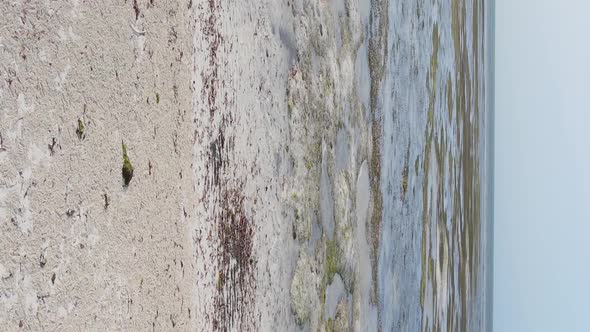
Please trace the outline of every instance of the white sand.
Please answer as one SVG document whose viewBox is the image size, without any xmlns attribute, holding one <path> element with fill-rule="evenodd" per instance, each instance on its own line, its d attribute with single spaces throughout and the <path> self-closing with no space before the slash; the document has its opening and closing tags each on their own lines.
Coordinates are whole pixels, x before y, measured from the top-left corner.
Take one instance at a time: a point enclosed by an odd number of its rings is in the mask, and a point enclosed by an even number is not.
<svg viewBox="0 0 590 332">
<path fill-rule="evenodd" d="M 54 331 L 113 330 L 189 329 L 196 326 L 192 296 L 196 273 L 188 227 L 196 221 L 197 194 L 193 186 L 191 145 L 193 134 L 191 91 L 191 16 L 186 3 L 155 1 L 153 6 L 142 0 L 137 21 L 132 2 L 2 1 L 0 7 L 3 16 L 0 34 L 0 131 L 6 151 L 0 152 L 0 270 L 4 271 L 0 283 L 0 330 Z M 134 167 L 134 176 L 128 188 L 124 188 L 121 175 L 122 159 L 121 141 L 126 143 L 130 159 Z M 79 118 L 84 124 L 84 138 L 80 139 L 76 133 Z M 146 32 L 139 36 L 132 27 Z"/>
</svg>

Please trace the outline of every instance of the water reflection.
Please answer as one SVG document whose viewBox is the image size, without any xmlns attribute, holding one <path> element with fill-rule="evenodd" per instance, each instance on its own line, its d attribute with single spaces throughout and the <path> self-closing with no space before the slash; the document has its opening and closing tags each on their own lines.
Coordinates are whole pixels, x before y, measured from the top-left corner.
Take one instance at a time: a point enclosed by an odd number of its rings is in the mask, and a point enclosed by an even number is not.
<svg viewBox="0 0 590 332">
<path fill-rule="evenodd" d="M 480 281 L 484 268 L 485 240 L 482 234 L 484 188 L 482 182 L 484 159 L 485 97 L 484 38 L 485 6 L 482 0 L 461 0 L 428 2 L 403 0 L 389 2 L 389 55 L 381 99 L 383 119 L 382 181 L 383 201 L 383 221 L 378 276 L 383 330 L 480 330 L 483 324 L 484 300 L 482 290 L 486 285 Z"/>
</svg>

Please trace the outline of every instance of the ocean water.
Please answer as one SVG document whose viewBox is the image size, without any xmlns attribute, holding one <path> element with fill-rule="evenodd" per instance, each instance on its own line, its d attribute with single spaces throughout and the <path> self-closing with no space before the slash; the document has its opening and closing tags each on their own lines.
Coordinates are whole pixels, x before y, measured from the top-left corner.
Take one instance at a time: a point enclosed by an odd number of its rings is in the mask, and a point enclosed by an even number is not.
<svg viewBox="0 0 590 332">
<path fill-rule="evenodd" d="M 388 13 L 389 17 L 386 73 L 381 86 L 377 104 L 382 123 L 381 189 L 383 197 L 383 215 L 378 262 L 378 288 L 381 326 L 383 331 L 480 331 L 490 327 L 491 261 L 491 223 L 490 150 L 488 143 L 491 131 L 490 74 L 490 3 L 483 0 L 437 0 L 431 1 L 398 0 L 389 2 Z"/>
</svg>

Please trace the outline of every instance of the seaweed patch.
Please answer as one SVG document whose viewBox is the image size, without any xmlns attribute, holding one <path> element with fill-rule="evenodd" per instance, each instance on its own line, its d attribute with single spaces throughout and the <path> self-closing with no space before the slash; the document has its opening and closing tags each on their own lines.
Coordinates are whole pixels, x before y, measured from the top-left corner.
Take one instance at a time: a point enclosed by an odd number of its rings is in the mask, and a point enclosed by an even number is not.
<svg viewBox="0 0 590 332">
<path fill-rule="evenodd" d="M 122 172 L 122 176 L 124 181 L 124 187 L 127 187 L 133 177 L 134 169 L 131 163 L 127 153 L 127 149 L 125 144 L 126 143 L 122 142 L 123 160 Z"/>
</svg>

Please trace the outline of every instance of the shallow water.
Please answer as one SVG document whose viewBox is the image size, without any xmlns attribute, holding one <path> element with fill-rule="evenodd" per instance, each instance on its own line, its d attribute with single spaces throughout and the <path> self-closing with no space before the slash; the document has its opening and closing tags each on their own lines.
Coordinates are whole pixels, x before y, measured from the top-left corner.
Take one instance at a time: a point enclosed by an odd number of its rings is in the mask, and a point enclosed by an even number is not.
<svg viewBox="0 0 590 332">
<path fill-rule="evenodd" d="M 424 1 L 401 0 L 389 2 L 388 57 L 386 61 L 387 70 L 378 101 L 378 112 L 382 117 L 381 189 L 383 196 L 383 217 L 378 262 L 378 281 L 382 331 L 455 330 L 482 330 L 487 324 L 487 267 L 489 248 L 487 241 L 488 213 L 487 134 L 489 109 L 486 96 L 487 48 L 484 31 L 489 16 L 486 3 L 482 0 Z"/>
</svg>

